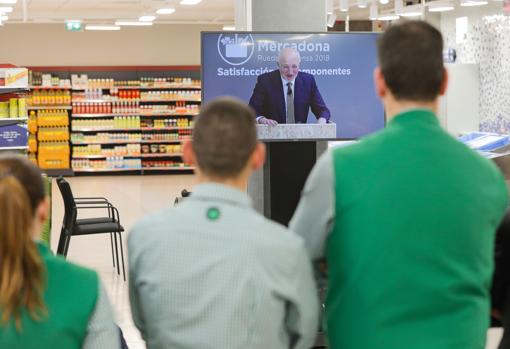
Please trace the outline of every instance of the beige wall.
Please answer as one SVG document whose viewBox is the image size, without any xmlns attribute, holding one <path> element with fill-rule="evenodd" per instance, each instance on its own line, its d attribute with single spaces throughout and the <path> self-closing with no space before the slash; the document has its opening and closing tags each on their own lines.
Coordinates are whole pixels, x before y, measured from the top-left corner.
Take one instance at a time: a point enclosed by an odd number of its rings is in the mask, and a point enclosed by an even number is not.
<svg viewBox="0 0 510 349">
<path fill-rule="evenodd" d="M 117 65 L 200 65 L 200 31 L 210 31 L 221 30 L 221 25 L 154 25 L 150 27 L 124 27 L 119 31 L 94 31 L 70 32 L 65 30 L 64 24 L 8 24 L 0 28 L 0 63 L 11 63 L 21 66 L 78 66 Z"/>
</svg>

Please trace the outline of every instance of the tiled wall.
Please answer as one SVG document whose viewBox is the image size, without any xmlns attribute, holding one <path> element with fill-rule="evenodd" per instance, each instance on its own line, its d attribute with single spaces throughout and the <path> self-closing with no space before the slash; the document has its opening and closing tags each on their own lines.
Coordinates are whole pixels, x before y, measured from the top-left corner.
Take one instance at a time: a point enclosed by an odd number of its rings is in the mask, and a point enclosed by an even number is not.
<svg viewBox="0 0 510 349">
<path fill-rule="evenodd" d="M 444 13 L 441 18 L 441 28 L 445 41 L 445 47 L 451 47 L 456 49 L 459 63 L 478 63 L 480 68 L 480 130 L 489 132 L 510 133 L 510 17 L 501 15 L 501 3 L 485 9 L 465 9 L 451 13 Z M 468 34 L 464 43 L 457 44 L 455 31 L 456 17 L 468 16 Z"/>
</svg>

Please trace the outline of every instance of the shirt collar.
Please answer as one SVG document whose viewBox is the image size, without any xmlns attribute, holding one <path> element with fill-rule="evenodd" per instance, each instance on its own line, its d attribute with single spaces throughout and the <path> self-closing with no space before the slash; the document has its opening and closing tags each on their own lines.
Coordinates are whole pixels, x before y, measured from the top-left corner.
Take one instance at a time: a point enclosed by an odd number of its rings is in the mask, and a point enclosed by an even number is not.
<svg viewBox="0 0 510 349">
<path fill-rule="evenodd" d="M 288 82 L 291 82 L 293 87 L 295 86 L 295 82 L 297 75 L 296 76 L 293 80 L 289 81 L 288 81 L 281 76 L 281 73 L 280 76 L 283 86 L 286 87 Z"/>
<path fill-rule="evenodd" d="M 40 240 L 35 242 L 37 246 L 37 248 L 40 254 L 43 258 L 47 256 L 52 255 L 52 253 L 48 245 Z"/>
<path fill-rule="evenodd" d="M 432 110 L 424 108 L 414 108 L 408 109 L 403 111 L 396 115 L 389 121 L 388 126 L 395 125 L 399 125 L 409 123 L 422 123 L 431 125 L 435 125 L 439 126 L 439 121 L 437 117 Z"/>
<path fill-rule="evenodd" d="M 239 206 L 252 207 L 252 202 L 246 193 L 232 187 L 220 184 L 214 183 L 205 183 L 199 185 L 195 187 L 190 197 L 200 200 L 211 201 L 222 201 L 226 203 Z"/>
</svg>

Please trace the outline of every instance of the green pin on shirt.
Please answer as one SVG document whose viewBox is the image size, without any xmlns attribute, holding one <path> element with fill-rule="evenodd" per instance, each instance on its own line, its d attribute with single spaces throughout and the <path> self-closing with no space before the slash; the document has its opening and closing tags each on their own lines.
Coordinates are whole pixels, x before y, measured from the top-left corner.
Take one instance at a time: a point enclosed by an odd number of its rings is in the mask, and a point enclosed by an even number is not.
<svg viewBox="0 0 510 349">
<path fill-rule="evenodd" d="M 209 208 L 207 212 L 207 218 L 210 220 L 217 220 L 220 216 L 220 212 L 218 208 L 214 207 L 210 208 Z"/>
</svg>

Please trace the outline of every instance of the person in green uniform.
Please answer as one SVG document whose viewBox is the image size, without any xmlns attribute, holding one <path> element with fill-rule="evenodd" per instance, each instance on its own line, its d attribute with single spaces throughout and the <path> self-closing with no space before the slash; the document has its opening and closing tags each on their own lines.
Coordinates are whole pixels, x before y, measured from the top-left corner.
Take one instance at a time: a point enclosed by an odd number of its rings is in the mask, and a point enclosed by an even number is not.
<svg viewBox="0 0 510 349">
<path fill-rule="evenodd" d="M 41 172 L 25 158 L 12 156 L 0 157 L 0 349 L 38 349 L 42 348 L 65 349 L 120 348 L 118 331 L 114 323 L 109 303 L 96 273 L 90 270 L 71 264 L 58 257 L 54 257 L 47 246 L 38 240 L 49 210 L 49 202 L 45 195 Z"/>
<path fill-rule="evenodd" d="M 489 292 L 493 267 L 495 232 L 508 204 L 507 190 L 502 175 L 495 165 L 455 139 L 442 129 L 437 117 L 438 99 L 446 90 L 447 76 L 442 57 L 443 41 L 440 32 L 424 21 L 406 21 L 391 25 L 378 41 L 379 66 L 374 73 L 376 92 L 384 104 L 388 121 L 386 128 L 353 145 L 334 149 L 321 157 L 308 178 L 300 201 L 289 227 L 303 236 L 312 259 L 327 258 L 329 287 L 326 303 L 327 334 L 331 348 L 382 349 L 444 349 L 449 348 L 484 349 L 489 320 Z"/>
</svg>

